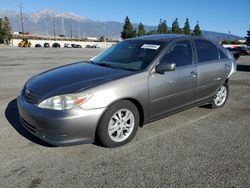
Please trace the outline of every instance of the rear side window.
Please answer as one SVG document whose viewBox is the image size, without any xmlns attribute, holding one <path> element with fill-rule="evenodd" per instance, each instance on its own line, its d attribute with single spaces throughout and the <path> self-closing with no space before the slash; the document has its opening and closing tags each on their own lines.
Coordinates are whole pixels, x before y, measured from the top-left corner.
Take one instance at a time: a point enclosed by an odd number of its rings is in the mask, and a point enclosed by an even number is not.
<svg viewBox="0 0 250 188">
<path fill-rule="evenodd" d="M 219 58 L 218 53 L 217 46 L 212 43 L 212 42 L 205 40 L 199 39 L 195 39 L 194 42 L 197 52 L 198 58 L 198 62 L 201 63 L 205 62 L 210 61 L 218 60 Z"/>
<path fill-rule="evenodd" d="M 167 63 L 165 62 L 171 63 L 175 63 L 176 65 L 176 67 L 180 67 L 190 65 L 192 64 L 192 49 L 191 44 L 189 40 L 185 40 L 178 42 L 173 45 L 164 56 L 161 61 L 163 63 Z"/>
<path fill-rule="evenodd" d="M 220 57 L 220 59 L 227 59 L 228 58 L 225 54 L 221 49 L 218 49 Z"/>
</svg>

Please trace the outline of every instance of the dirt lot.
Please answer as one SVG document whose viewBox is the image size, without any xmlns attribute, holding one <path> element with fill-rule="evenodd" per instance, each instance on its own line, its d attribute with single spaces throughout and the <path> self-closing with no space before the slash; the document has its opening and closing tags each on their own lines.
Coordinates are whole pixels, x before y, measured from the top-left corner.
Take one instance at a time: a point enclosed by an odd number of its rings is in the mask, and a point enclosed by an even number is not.
<svg viewBox="0 0 250 188">
<path fill-rule="evenodd" d="M 22 128 L 18 119 L 18 113 L 16 105 L 16 96 L 28 78 L 38 73 L 51 68 L 73 62 L 90 58 L 100 51 L 92 49 L 34 49 L 0 48 L 0 174 L 0 187 L 112 187 L 250 187 L 250 56 L 239 58 L 238 71 L 232 77 L 230 83 L 230 97 L 224 108 L 216 110 L 197 107 L 171 116 L 153 123 L 139 130 L 134 140 L 126 146 L 114 149 L 108 149 L 92 144 L 67 147 L 51 147 L 38 140 Z"/>
</svg>

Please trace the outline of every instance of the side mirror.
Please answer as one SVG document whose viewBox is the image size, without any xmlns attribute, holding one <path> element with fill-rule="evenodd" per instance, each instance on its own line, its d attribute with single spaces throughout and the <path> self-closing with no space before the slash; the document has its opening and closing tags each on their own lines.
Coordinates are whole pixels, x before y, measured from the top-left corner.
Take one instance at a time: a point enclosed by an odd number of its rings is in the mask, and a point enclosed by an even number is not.
<svg viewBox="0 0 250 188">
<path fill-rule="evenodd" d="M 168 63 L 163 62 L 161 63 L 160 64 L 156 66 L 155 71 L 160 74 L 164 74 L 164 72 L 169 71 L 174 71 L 176 68 L 176 64 L 174 63 Z"/>
</svg>

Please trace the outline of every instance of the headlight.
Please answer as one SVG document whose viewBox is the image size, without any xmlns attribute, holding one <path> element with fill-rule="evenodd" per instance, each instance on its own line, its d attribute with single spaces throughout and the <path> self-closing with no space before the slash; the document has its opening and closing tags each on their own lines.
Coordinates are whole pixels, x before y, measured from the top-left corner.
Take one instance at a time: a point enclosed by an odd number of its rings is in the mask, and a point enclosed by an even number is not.
<svg viewBox="0 0 250 188">
<path fill-rule="evenodd" d="M 87 101 L 92 95 L 93 94 L 87 93 L 80 93 L 78 94 L 69 94 L 56 96 L 48 98 L 44 100 L 38 104 L 38 107 L 47 109 L 60 110 L 65 110 L 73 108 L 77 106 L 79 106 Z"/>
</svg>

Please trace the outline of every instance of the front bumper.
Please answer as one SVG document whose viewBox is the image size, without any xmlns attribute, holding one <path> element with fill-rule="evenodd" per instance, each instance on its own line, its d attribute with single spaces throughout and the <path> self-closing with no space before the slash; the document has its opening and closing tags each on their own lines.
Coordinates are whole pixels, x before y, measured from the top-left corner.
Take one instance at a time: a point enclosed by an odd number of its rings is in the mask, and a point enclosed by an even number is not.
<svg viewBox="0 0 250 188">
<path fill-rule="evenodd" d="M 105 110 L 105 108 L 89 110 L 83 110 L 82 108 L 78 107 L 68 110 L 63 110 L 63 111 L 43 109 L 37 107 L 37 105 L 28 103 L 25 99 L 22 94 L 18 98 L 18 108 L 20 116 L 21 121 L 24 127 L 31 133 L 37 137 L 48 143 L 52 145 L 58 146 L 73 145 L 86 143 L 90 143 L 94 142 L 95 137 L 95 133 L 98 122 L 101 116 Z"/>
</svg>

